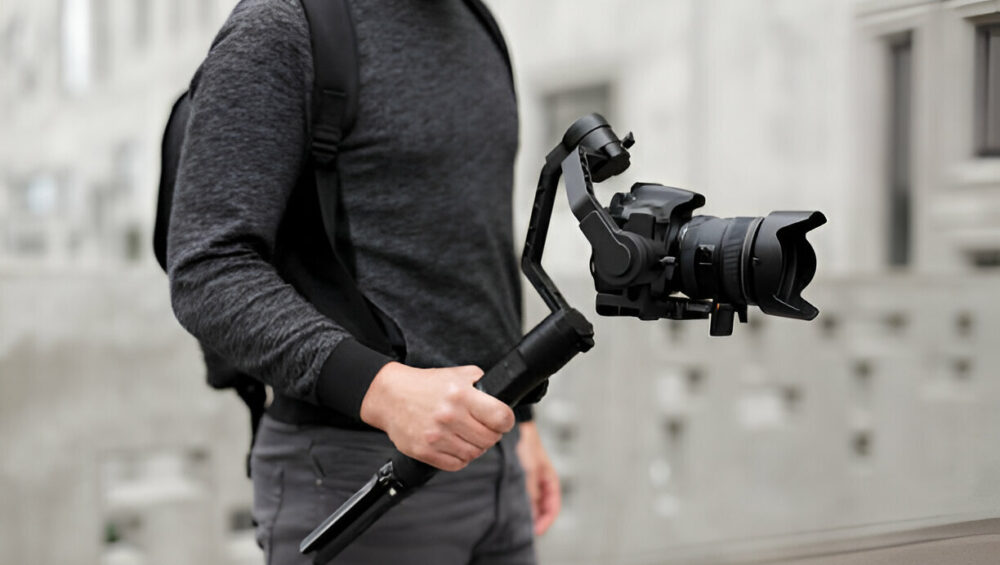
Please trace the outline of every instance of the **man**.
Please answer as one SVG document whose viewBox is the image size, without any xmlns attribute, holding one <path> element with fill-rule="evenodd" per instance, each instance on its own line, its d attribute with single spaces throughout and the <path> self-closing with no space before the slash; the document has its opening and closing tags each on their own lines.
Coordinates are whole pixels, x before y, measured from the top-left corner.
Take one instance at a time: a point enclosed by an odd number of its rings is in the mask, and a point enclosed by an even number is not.
<svg viewBox="0 0 1000 565">
<path fill-rule="evenodd" d="M 305 296 L 330 296 L 337 292 L 323 277 L 322 263 L 330 258 L 313 187 L 302 181 L 308 157 L 313 67 L 308 25 L 298 0 L 242 0 L 228 20 L 191 84 L 192 110 L 175 193 L 167 248 L 172 300 L 179 321 L 207 347 L 274 388 L 275 399 L 261 425 L 251 462 L 258 540 L 272 564 L 308 563 L 297 551 L 298 541 L 361 485 L 395 448 L 446 471 L 387 515 L 339 557 L 341 563 L 534 563 L 532 513 L 537 534 L 546 530 L 558 512 L 558 483 L 527 410 L 513 411 L 472 387 L 485 366 L 500 358 L 520 338 L 520 295 L 511 224 L 512 168 L 517 146 L 517 110 L 503 56 L 488 32 L 462 0 L 371 0 L 351 2 L 358 47 L 360 82 L 357 122 L 340 146 L 337 164 L 355 277 L 396 344 L 400 363 L 363 345 L 334 320 L 324 317 Z"/>
</svg>

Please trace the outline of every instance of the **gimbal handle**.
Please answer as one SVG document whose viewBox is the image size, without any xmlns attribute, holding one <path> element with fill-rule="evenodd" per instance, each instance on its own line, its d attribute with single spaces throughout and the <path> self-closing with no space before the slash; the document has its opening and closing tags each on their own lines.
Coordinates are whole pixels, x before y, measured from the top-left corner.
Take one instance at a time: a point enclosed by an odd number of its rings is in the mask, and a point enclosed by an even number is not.
<svg viewBox="0 0 1000 565">
<path fill-rule="evenodd" d="M 573 170 L 574 165 L 585 169 L 582 173 L 598 182 L 623 171 L 629 166 L 628 148 L 632 143 L 631 135 L 620 141 L 603 117 L 592 114 L 577 121 L 567 132 L 563 140 L 546 158 L 537 190 L 522 259 L 522 270 L 553 312 L 529 333 L 476 383 L 475 387 L 513 407 L 577 355 L 593 348 L 593 328 L 581 313 L 570 307 L 542 266 L 541 260 L 558 183 L 564 169 Z M 366 484 L 302 541 L 300 551 L 305 554 L 315 552 L 314 564 L 325 565 L 342 551 L 392 507 L 432 478 L 439 470 L 397 451 Z M 585 163 L 572 159 L 581 149 L 589 156 Z M 577 215 L 580 195 L 571 193 L 570 200 Z M 581 202 L 580 207 L 589 204 L 603 212 L 591 195 L 589 202 Z"/>
</svg>

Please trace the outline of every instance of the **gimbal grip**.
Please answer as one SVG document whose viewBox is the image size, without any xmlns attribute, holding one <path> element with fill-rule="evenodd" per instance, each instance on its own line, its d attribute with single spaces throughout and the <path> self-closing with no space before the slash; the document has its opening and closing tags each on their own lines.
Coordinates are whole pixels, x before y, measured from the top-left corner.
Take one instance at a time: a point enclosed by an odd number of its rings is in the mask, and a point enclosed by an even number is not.
<svg viewBox="0 0 1000 565">
<path fill-rule="evenodd" d="M 576 309 L 566 309 L 553 312 L 523 338 L 521 342 L 489 370 L 476 384 L 476 388 L 500 400 L 513 407 L 566 364 L 578 353 L 588 351 L 593 345 L 593 330 L 591 325 Z"/>
<path fill-rule="evenodd" d="M 519 378 L 523 378 L 527 372 L 527 367 L 520 352 L 515 348 L 506 355 L 502 360 L 483 375 L 475 386 L 479 390 L 497 398 L 511 405 L 533 389 L 528 384 L 517 386 Z M 438 469 L 404 454 L 397 450 L 391 458 L 393 473 L 393 478 L 407 489 L 411 489 L 423 485 L 438 472 Z"/>
<path fill-rule="evenodd" d="M 522 399 L 556 372 L 579 352 L 589 350 L 593 343 L 591 326 L 579 312 L 571 309 L 557 312 L 547 318 L 523 338 L 521 342 L 485 373 L 475 385 L 477 389 L 496 398 L 513 407 Z M 437 469 L 397 451 L 392 457 L 393 478 L 408 490 L 424 484 L 436 473 Z"/>
</svg>

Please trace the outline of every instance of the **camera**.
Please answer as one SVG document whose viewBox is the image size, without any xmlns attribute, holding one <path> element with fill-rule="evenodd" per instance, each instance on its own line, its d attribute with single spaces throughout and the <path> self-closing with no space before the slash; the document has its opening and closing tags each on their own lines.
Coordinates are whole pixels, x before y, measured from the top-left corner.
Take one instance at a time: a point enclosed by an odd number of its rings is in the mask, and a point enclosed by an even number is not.
<svg viewBox="0 0 1000 565">
<path fill-rule="evenodd" d="M 631 316 L 646 320 L 712 318 L 711 335 L 731 335 L 735 316 L 746 323 L 748 306 L 756 306 L 766 314 L 811 321 L 819 310 L 800 296 L 816 272 L 816 256 L 805 234 L 826 222 L 825 216 L 819 211 L 778 211 L 763 217 L 720 218 L 692 213 L 705 204 L 704 195 L 658 184 L 636 183 L 628 193 L 615 194 L 606 208 L 597 203 L 592 184 L 623 172 L 628 166 L 628 148 L 635 142 L 631 134 L 619 141 L 602 115 L 592 114 L 577 121 L 564 138 L 562 146 L 578 148 L 576 157 L 569 151 L 563 169 L 570 204 L 593 248 L 590 267 L 595 282 L 597 314 L 608 316 Z"/>
</svg>

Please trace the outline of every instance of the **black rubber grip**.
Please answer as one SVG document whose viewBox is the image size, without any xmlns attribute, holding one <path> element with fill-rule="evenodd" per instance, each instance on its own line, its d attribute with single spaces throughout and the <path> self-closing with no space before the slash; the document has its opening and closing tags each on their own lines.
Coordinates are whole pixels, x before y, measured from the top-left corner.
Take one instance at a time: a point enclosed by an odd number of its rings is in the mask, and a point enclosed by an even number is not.
<svg viewBox="0 0 1000 565">
<path fill-rule="evenodd" d="M 523 379 L 528 369 L 520 352 L 515 348 L 507 354 L 501 361 L 484 374 L 474 386 L 479 390 L 495 397 L 509 405 L 514 406 L 531 388 L 526 384 L 518 387 L 518 379 Z"/>
</svg>

